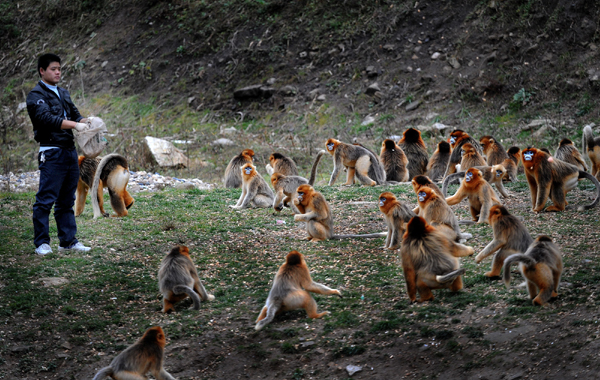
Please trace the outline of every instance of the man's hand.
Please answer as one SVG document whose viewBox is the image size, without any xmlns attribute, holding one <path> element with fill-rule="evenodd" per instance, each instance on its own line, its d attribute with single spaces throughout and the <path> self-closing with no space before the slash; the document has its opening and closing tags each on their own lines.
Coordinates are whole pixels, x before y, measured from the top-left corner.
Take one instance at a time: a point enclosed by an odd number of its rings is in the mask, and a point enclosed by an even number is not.
<svg viewBox="0 0 600 380">
<path fill-rule="evenodd" d="M 76 130 L 79 132 L 80 132 L 84 131 L 88 129 L 88 125 L 85 123 L 76 123 L 75 127 L 73 128 Z"/>
</svg>

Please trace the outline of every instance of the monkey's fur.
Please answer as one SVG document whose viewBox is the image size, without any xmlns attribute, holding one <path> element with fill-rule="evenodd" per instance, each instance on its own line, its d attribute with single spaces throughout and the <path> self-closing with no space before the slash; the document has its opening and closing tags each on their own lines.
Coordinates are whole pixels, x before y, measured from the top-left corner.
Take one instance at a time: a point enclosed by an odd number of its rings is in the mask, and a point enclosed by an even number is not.
<svg viewBox="0 0 600 380">
<path fill-rule="evenodd" d="M 330 239 L 333 234 L 333 219 L 330 207 L 323 195 L 307 183 L 298 187 L 297 192 L 297 197 L 293 202 L 301 213 L 294 215 L 294 220 L 306 222 L 307 240 L 314 242 Z"/>
<path fill-rule="evenodd" d="M 245 149 L 238 155 L 233 157 L 229 163 L 225 171 L 224 180 L 224 184 L 226 188 L 239 188 L 242 186 L 242 182 L 241 167 L 248 163 L 253 163 L 253 158 L 255 154 L 252 149 Z"/>
<path fill-rule="evenodd" d="M 505 262 L 503 279 L 508 288 L 510 284 L 510 268 L 513 263 L 520 263 L 520 270 L 523 276 L 527 281 L 527 288 L 533 305 L 544 306 L 550 299 L 558 296 L 558 288 L 563 268 L 562 255 L 557 246 L 553 243 L 551 238 L 544 235 L 539 235 L 529 247 L 525 253 L 512 255 L 507 258 Z"/>
<path fill-rule="evenodd" d="M 424 175 L 414 176 L 411 182 L 415 194 L 418 194 L 419 190 L 423 187 L 428 187 L 432 189 L 437 194 L 445 198 L 445 196 L 437 185 L 427 176 Z M 419 204 L 412 210 L 418 215 L 420 211 Z"/>
<path fill-rule="evenodd" d="M 267 208 L 273 206 L 274 196 L 273 192 L 264 179 L 256 170 L 255 166 L 247 162 L 241 169 L 243 183 L 242 186 L 242 192 L 236 204 L 228 206 L 235 209 L 243 209 L 252 206 L 259 208 Z"/>
<path fill-rule="evenodd" d="M 274 278 L 272 287 L 270 291 L 265 305 L 261 311 L 256 321 L 255 329 L 260 330 L 267 324 L 273 321 L 275 315 L 281 312 L 294 310 L 304 308 L 309 318 L 320 318 L 328 312 L 317 313 L 317 306 L 316 302 L 309 292 L 321 294 L 332 294 L 342 297 L 339 290 L 330 288 L 322 284 L 313 281 L 303 255 L 296 251 L 291 251 L 286 257 L 286 262 L 279 269 Z"/>
<path fill-rule="evenodd" d="M 451 154 L 451 147 L 449 143 L 445 141 L 441 141 L 443 142 L 438 143 L 437 147 L 435 151 L 429 160 L 427 167 L 427 176 L 433 180 L 431 181 L 438 182 L 442 180 L 446 171 Z"/>
<path fill-rule="evenodd" d="M 409 172 L 407 168 L 408 160 L 403 150 L 391 139 L 383 140 L 381 152 L 379 158 L 384 168 L 386 175 L 386 181 L 405 182 L 409 180 Z"/>
<path fill-rule="evenodd" d="M 519 147 L 515 146 L 509 148 L 507 152 L 508 158 L 503 161 L 502 164 L 506 169 L 506 173 L 504 177 L 504 180 L 512 182 L 517 182 L 518 166 L 521 159 L 521 151 Z"/>
<path fill-rule="evenodd" d="M 325 143 L 327 152 L 333 156 L 334 168 L 329 183 L 329 187 L 334 184 L 341 170 L 345 167 L 348 168 L 346 185 L 353 185 L 355 175 L 362 184 L 369 186 L 382 185 L 386 183 L 386 175 L 383 167 L 373 152 L 359 145 L 355 145 L 347 144 L 335 139 L 331 138 Z"/>
<path fill-rule="evenodd" d="M 444 197 L 436 193 L 432 188 L 424 186 L 417 191 L 419 210 L 419 216 L 424 218 L 428 223 L 442 231 L 446 232 L 447 236 L 454 241 L 472 238 L 472 235 L 468 233 L 463 233 L 460 231 L 459 222 L 456 216 L 450 207 L 446 202 Z"/>
<path fill-rule="evenodd" d="M 485 276 L 492 278 L 500 275 L 506 258 L 512 254 L 524 252 L 533 240 L 526 227 L 520 219 L 509 213 L 505 207 L 500 205 L 495 205 L 491 207 L 489 221 L 493 230 L 493 239 L 475 258 L 475 262 L 479 263 L 487 257 L 493 254 L 492 267 L 490 271 L 485 273 Z"/>
<path fill-rule="evenodd" d="M 468 198 L 472 219 L 478 223 L 488 222 L 490 208 L 495 204 L 502 204 L 500 200 L 496 197 L 496 194 L 489 183 L 483 179 L 483 174 L 479 169 L 471 168 L 465 173 L 465 178 L 454 196 L 445 199 L 449 206 L 457 204 L 464 198 Z"/>
<path fill-rule="evenodd" d="M 590 125 L 586 125 L 583 130 L 582 147 L 582 152 L 587 155 L 591 162 L 591 174 L 600 180 L 600 137 L 594 138 L 592 129 Z"/>
<path fill-rule="evenodd" d="M 152 373 L 156 380 L 177 380 L 163 368 L 164 356 L 164 349 L 166 342 L 165 335 L 161 327 L 157 326 L 148 329 L 138 341 L 129 347 L 114 358 L 109 366 L 103 368 L 94 376 L 93 380 L 101 380 L 108 376 L 116 380 L 143 380 L 148 372 Z"/>
<path fill-rule="evenodd" d="M 590 179 L 596 187 L 596 198 L 591 204 L 578 207 L 578 211 L 587 210 L 597 206 L 600 196 L 600 184 L 596 178 L 590 174 L 577 168 L 576 166 L 554 158 L 548 154 L 535 148 L 528 148 L 522 151 L 522 158 L 526 176 L 529 186 L 531 194 L 532 206 L 532 211 L 536 212 L 547 211 L 563 211 L 566 206 L 566 193 L 576 187 L 579 179 L 584 178 Z M 554 204 L 546 208 L 544 207 L 549 196 Z"/>
<path fill-rule="evenodd" d="M 503 165 L 498 164 L 493 166 L 475 166 L 474 168 L 478 169 L 483 173 L 483 177 L 490 185 L 494 184 L 499 193 L 504 197 L 508 197 L 506 190 L 503 185 L 503 178 L 505 177 L 506 171 Z M 442 190 L 443 195 L 446 196 L 449 183 L 458 178 L 462 179 L 465 175 L 465 172 L 458 172 L 460 173 L 455 173 L 445 178 L 443 183 Z"/>
<path fill-rule="evenodd" d="M 555 158 L 562 161 L 575 165 L 579 170 L 588 171 L 585 161 L 578 150 L 570 139 L 564 138 L 560 142 L 558 147 L 554 155 Z"/>
<path fill-rule="evenodd" d="M 384 218 L 387 226 L 387 235 L 383 249 L 393 250 L 398 249 L 405 231 L 405 224 L 413 217 L 417 215 L 405 204 L 401 202 L 390 192 L 383 192 L 379 197 L 379 205 L 380 211 L 384 214 Z"/>
<path fill-rule="evenodd" d="M 273 173 L 271 176 L 271 183 L 275 191 L 275 198 L 273 204 L 274 210 L 278 212 L 282 211 L 284 206 L 290 207 L 295 214 L 301 213 L 294 204 L 293 201 L 296 197 L 296 191 L 299 186 L 303 184 L 308 184 L 312 186 L 315 183 L 317 167 L 321 158 L 326 152 L 322 149 L 318 154 L 312 166 L 310 177 L 308 180 L 306 178 L 299 176 L 289 176 L 278 173 Z"/>
<path fill-rule="evenodd" d="M 431 289 L 448 288 L 452 291 L 457 291 L 463 288 L 461 275 L 465 273 L 464 269 L 459 267 L 458 257 L 473 255 L 474 249 L 455 242 L 448 238 L 445 233 L 430 225 L 421 217 L 416 216 L 411 219 L 407 225 L 401 247 L 401 255 L 408 296 L 411 302 L 415 302 L 417 291 L 420 297 L 418 303 L 434 299 Z"/>
<path fill-rule="evenodd" d="M 428 155 L 425 143 L 424 142 L 421 137 L 421 133 L 418 129 L 410 128 L 403 132 L 403 137 L 399 140 L 398 145 L 405 153 L 408 159 L 408 163 L 407 168 L 409 172 L 409 179 L 411 179 L 418 175 L 424 175 L 427 171 L 428 159 Z"/>
<path fill-rule="evenodd" d="M 481 155 L 475 148 L 471 143 L 464 143 L 461 148 L 461 153 L 460 172 L 465 172 L 472 167 L 479 166 L 485 166 L 486 162 Z"/>
<path fill-rule="evenodd" d="M 480 138 L 480 143 L 483 150 L 483 154 L 487 157 L 487 166 L 493 166 L 498 164 L 502 164 L 505 160 L 509 158 L 507 153 L 501 143 L 491 135 L 487 135 Z"/>
<path fill-rule="evenodd" d="M 467 133 L 459 129 L 456 129 L 450 133 L 450 138 L 449 142 L 452 148 L 452 151 L 444 177 L 445 177 L 456 172 L 456 165 L 461 163 L 461 147 L 466 143 L 470 143 L 477 151 L 480 155 L 483 154 L 482 148 L 478 142 L 474 139 L 470 137 Z"/>
<path fill-rule="evenodd" d="M 103 187 L 107 187 L 109 192 L 111 206 L 115 212 L 115 216 L 121 217 L 128 215 L 128 209 L 133 205 L 134 200 L 126 189 L 130 175 L 127 160 L 122 156 L 114 153 L 103 157 L 99 162 L 94 175 L 91 190 L 91 194 L 98 195 L 91 197 L 94 214 L 94 219 L 102 216 L 107 217 L 110 215 L 104 211 L 103 204 Z M 79 196 L 85 203 L 85 195 Z M 89 158 L 82 161 L 87 162 Z"/>
<path fill-rule="evenodd" d="M 214 296 L 207 293 L 199 277 L 193 262 L 190 257 L 188 247 L 184 246 L 176 246 L 171 251 L 162 261 L 158 274 L 159 289 L 163 295 L 164 313 L 175 310 L 174 304 L 184 299 L 189 296 L 193 301 L 195 310 L 199 310 L 201 301 L 210 301 L 214 300 Z"/>
<path fill-rule="evenodd" d="M 280 153 L 274 152 L 276 153 L 271 154 L 269 158 L 270 163 L 265 166 L 267 172 L 270 176 L 275 173 L 279 173 L 286 176 L 298 176 L 298 171 L 295 162 L 291 158 L 287 157 Z"/>
</svg>

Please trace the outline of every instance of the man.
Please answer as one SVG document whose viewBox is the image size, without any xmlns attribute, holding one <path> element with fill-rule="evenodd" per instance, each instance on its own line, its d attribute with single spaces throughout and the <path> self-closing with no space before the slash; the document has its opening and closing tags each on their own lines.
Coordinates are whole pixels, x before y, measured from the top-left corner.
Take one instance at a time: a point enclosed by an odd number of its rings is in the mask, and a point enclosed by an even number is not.
<svg viewBox="0 0 600 380">
<path fill-rule="evenodd" d="M 68 91 L 56 86 L 61 78 L 61 60 L 56 54 L 44 54 L 38 58 L 38 73 L 41 79 L 27 97 L 27 109 L 32 122 L 35 140 L 40 143 L 38 162 L 40 173 L 39 188 L 33 208 L 33 216 L 35 253 L 42 255 L 52 253 L 49 234 L 49 214 L 54 205 L 54 215 L 58 231 L 59 246 L 57 251 L 72 250 L 85 252 L 91 250 L 76 239 L 77 228 L 73 208 L 79 175 L 78 158 L 74 143 L 73 129 L 80 131 L 86 128 L 87 119 L 82 117 L 71 99 Z"/>
</svg>

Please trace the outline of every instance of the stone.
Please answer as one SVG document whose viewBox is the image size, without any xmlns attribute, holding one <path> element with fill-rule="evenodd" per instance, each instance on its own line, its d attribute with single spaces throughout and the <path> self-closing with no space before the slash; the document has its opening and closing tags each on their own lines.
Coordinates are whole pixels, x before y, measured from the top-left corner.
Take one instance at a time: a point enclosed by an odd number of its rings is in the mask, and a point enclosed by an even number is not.
<svg viewBox="0 0 600 380">
<path fill-rule="evenodd" d="M 232 140 L 225 138 L 220 138 L 214 141 L 213 141 L 212 145 L 219 145 L 226 146 L 230 146 L 235 144 Z"/>
<path fill-rule="evenodd" d="M 234 98 L 240 100 L 244 100 L 262 98 L 267 98 L 271 97 L 274 93 L 275 89 L 271 87 L 260 85 L 253 85 L 234 90 Z"/>
<path fill-rule="evenodd" d="M 419 101 L 414 101 L 406 106 L 405 109 L 407 111 L 411 111 L 416 109 L 420 106 L 421 102 Z"/>
<path fill-rule="evenodd" d="M 375 122 L 375 118 L 373 116 L 369 115 L 367 115 L 363 120 L 361 124 L 363 126 L 370 125 L 368 124 L 373 124 Z"/>
<path fill-rule="evenodd" d="M 27 105 L 26 102 L 21 102 L 23 103 L 19 103 L 17 108 L 16 113 L 18 114 L 25 109 L 26 109 Z"/>
<path fill-rule="evenodd" d="M 380 92 L 381 90 L 377 82 L 375 82 L 368 86 L 368 87 L 366 91 L 364 92 L 368 95 L 373 95 L 377 92 Z"/>
<path fill-rule="evenodd" d="M 353 376 L 356 373 L 362 371 L 363 368 L 360 366 L 353 365 L 349 365 L 347 366 L 346 367 L 346 372 L 347 370 L 349 376 Z"/>
<path fill-rule="evenodd" d="M 456 69 L 458 69 L 462 66 L 461 65 L 456 57 L 451 57 L 448 59 L 448 63 L 452 68 Z"/>
<path fill-rule="evenodd" d="M 325 101 L 326 99 L 326 95 L 322 94 L 323 95 L 319 95 L 316 99 L 319 101 Z"/>
<path fill-rule="evenodd" d="M 107 66 L 108 62 L 109 61 L 104 61 L 101 65 L 102 68 L 105 68 Z"/>
<path fill-rule="evenodd" d="M 294 96 L 296 95 L 298 91 L 296 87 L 290 85 L 286 85 L 286 86 L 281 87 L 278 92 L 282 95 L 285 96 Z"/>
<path fill-rule="evenodd" d="M 40 278 L 40 280 L 43 284 L 46 287 L 63 285 L 69 283 L 69 282 L 66 278 L 54 277 L 50 277 L 46 278 Z"/>
<path fill-rule="evenodd" d="M 182 151 L 174 146 L 171 142 L 161 139 L 156 138 L 149 136 L 145 136 L 144 142 L 149 152 L 149 159 L 154 163 L 160 167 L 169 168 L 185 168 L 189 166 L 189 160 Z"/>
<path fill-rule="evenodd" d="M 366 67 L 366 72 L 368 77 L 374 77 L 378 75 L 378 70 L 373 66 L 370 66 Z"/>
<path fill-rule="evenodd" d="M 187 182 L 177 182 L 174 187 L 175 189 L 184 190 L 190 190 L 195 189 L 195 187 L 193 183 Z"/>
<path fill-rule="evenodd" d="M 432 54 L 431 58 L 432 60 L 436 60 L 440 58 L 441 54 L 442 53 L 436 52 Z"/>
</svg>

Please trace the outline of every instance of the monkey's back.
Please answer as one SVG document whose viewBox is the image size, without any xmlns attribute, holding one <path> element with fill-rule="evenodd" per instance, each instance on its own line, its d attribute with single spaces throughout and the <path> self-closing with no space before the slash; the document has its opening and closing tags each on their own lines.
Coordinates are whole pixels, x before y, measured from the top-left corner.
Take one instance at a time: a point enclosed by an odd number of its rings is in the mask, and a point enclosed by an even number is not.
<svg viewBox="0 0 600 380">
<path fill-rule="evenodd" d="M 180 254 L 168 254 L 163 260 L 158 274 L 159 286 L 161 293 L 172 290 L 175 286 L 182 285 L 193 287 L 195 278 L 198 277 L 196 269 L 192 261 L 184 255 Z"/>
<path fill-rule="evenodd" d="M 505 248 L 518 252 L 526 252 L 529 247 L 534 241 L 525 225 L 518 218 L 513 215 L 505 215 L 501 218 L 499 218 L 497 222 L 492 225 L 495 237 L 502 231 L 509 231 L 510 235 L 505 240 Z"/>
<path fill-rule="evenodd" d="M 224 180 L 224 184 L 226 188 L 240 188 L 242 185 L 242 176 L 240 168 L 247 163 L 250 162 L 248 159 L 241 154 L 239 154 L 231 159 L 231 160 L 226 168 L 225 173 Z"/>
<path fill-rule="evenodd" d="M 386 176 L 386 180 L 390 181 L 403 182 L 407 180 L 407 170 L 406 165 L 408 160 L 405 154 L 400 147 L 396 147 L 395 151 L 385 150 L 380 156 L 380 161 L 382 162 L 383 166 Z"/>
<path fill-rule="evenodd" d="M 418 175 L 422 175 L 426 174 L 429 157 L 426 148 L 417 143 L 400 143 L 399 141 L 398 145 L 404 152 L 408 160 L 407 168 L 409 172 L 409 179 L 413 178 Z"/>
<path fill-rule="evenodd" d="M 84 157 L 80 162 L 79 169 L 80 167 L 80 177 L 83 182 L 91 189 L 93 183 L 93 179 L 99 163 L 102 157 L 90 158 Z"/>
<path fill-rule="evenodd" d="M 404 261 L 404 256 L 409 256 L 416 270 L 439 275 L 443 275 L 453 270 L 458 269 L 459 265 L 457 259 L 449 254 L 451 241 L 442 233 L 436 230 L 428 233 L 419 238 L 408 237 L 402 240 L 401 251 Z"/>
</svg>

